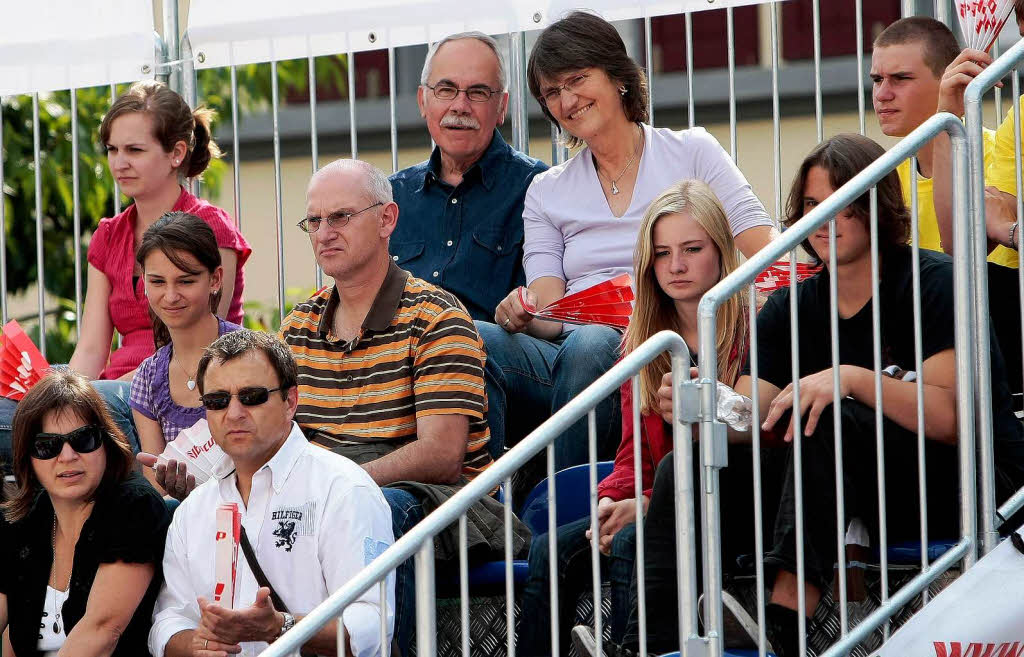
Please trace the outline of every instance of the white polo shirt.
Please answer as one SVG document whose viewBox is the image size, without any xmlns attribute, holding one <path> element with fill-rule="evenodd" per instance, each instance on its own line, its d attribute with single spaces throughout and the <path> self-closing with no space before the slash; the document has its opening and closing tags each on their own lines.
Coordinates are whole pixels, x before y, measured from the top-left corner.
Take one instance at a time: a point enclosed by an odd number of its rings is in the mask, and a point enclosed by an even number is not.
<svg viewBox="0 0 1024 657">
<path fill-rule="evenodd" d="M 155 606 L 148 647 L 154 656 L 163 657 L 167 642 L 180 631 L 197 629 L 200 617 L 197 596 L 212 601 L 215 579 L 215 509 L 223 502 L 236 502 L 242 513 L 242 523 L 265 575 L 292 614 L 307 614 L 394 542 L 391 511 L 381 491 L 366 472 L 350 460 L 310 444 L 293 421 L 291 433 L 276 454 L 253 477 L 248 507 L 241 500 L 234 472 L 220 480 L 211 479 L 195 489 L 176 510 L 167 534 L 163 568 L 164 583 Z M 356 656 L 387 654 L 380 646 L 379 586 L 373 586 L 344 611 L 344 623 Z M 236 572 L 235 609 L 252 605 L 259 586 L 239 547 Z M 387 581 L 387 624 L 389 645 L 394 623 L 394 573 Z M 255 656 L 268 647 L 265 642 L 242 642 L 242 655 Z"/>
</svg>

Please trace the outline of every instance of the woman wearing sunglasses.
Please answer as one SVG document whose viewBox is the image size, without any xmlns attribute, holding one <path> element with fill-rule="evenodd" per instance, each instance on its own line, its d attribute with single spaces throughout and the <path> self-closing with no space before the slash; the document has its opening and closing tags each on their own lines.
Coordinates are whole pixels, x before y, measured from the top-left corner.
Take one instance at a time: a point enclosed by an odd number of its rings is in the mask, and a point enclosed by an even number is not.
<svg viewBox="0 0 1024 657">
<path fill-rule="evenodd" d="M 22 657 L 36 655 L 147 655 L 146 641 L 154 602 L 159 589 L 162 556 L 169 515 L 160 495 L 133 470 L 132 451 L 126 439 L 111 418 L 100 395 L 83 376 L 67 370 L 53 371 L 38 382 L 19 403 L 13 422 L 13 467 L 17 482 L 4 505 L 0 529 L 0 631 L 8 627 L 14 652 Z"/>
<path fill-rule="evenodd" d="M 222 334 L 242 328 L 215 315 L 220 301 L 224 270 L 213 230 L 198 217 L 184 212 L 171 212 L 160 218 L 143 235 L 135 256 L 142 272 L 145 292 L 150 305 L 156 353 L 141 363 L 131 384 L 130 401 L 143 452 L 139 457 L 140 462 L 153 468 L 144 470 L 148 479 L 180 501 L 195 487 L 195 478 L 186 472 L 185 464 L 171 460 L 165 465 L 157 465 L 154 455 L 162 452 L 167 442 L 175 439 L 181 430 L 192 426 L 206 416 L 196 382 L 196 373 L 200 357 L 207 346 Z"/>
</svg>

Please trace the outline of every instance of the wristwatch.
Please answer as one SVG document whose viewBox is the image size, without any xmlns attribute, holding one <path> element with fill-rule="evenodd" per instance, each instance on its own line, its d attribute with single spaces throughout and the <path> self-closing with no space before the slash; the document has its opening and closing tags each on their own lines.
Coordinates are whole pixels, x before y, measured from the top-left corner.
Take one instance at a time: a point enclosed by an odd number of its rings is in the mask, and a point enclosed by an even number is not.
<svg viewBox="0 0 1024 657">
<path fill-rule="evenodd" d="M 295 617 L 291 614 L 287 612 L 280 612 L 283 617 L 283 621 L 281 629 L 278 638 L 282 636 L 294 626 L 296 622 Z"/>
</svg>

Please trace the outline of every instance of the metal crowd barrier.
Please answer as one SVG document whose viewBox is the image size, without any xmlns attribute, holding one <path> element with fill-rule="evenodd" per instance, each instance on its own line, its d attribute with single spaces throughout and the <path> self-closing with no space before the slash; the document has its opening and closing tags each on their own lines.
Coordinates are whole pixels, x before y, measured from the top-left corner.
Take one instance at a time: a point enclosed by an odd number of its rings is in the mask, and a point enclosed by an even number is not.
<svg viewBox="0 0 1024 657">
<path fill-rule="evenodd" d="M 958 234 L 955 249 L 959 251 L 964 243 L 974 250 L 975 306 L 977 326 L 986 326 L 989 321 L 986 215 L 984 199 L 985 179 L 982 97 L 1011 72 L 1014 122 L 1014 152 L 1017 199 L 1017 220 L 1023 219 L 1021 191 L 1024 187 L 1021 182 L 1021 135 L 1019 103 L 1020 93 L 1019 69 L 1024 59 L 1024 40 L 1020 40 L 975 78 L 966 88 L 964 102 L 970 162 L 969 179 L 971 194 L 971 234 L 961 241 Z M 991 377 L 991 366 L 988 349 L 989 335 L 987 331 L 978 331 L 979 352 L 977 401 L 978 407 L 979 474 L 981 483 L 980 514 L 980 547 L 984 555 L 994 547 L 999 541 L 998 527 L 1024 505 L 1024 488 L 996 509 Z M 1024 250 L 1018 250 L 1018 295 L 1024 309 Z M 1002 113 L 997 109 L 997 120 L 1002 120 Z M 1024 315 L 1021 316 L 1021 330 L 1024 331 Z"/>
<path fill-rule="evenodd" d="M 725 441 L 724 426 L 714 420 L 715 386 L 705 384 L 718 380 L 715 343 L 717 308 L 748 285 L 753 302 L 755 276 L 789 252 L 791 272 L 790 292 L 791 347 L 794 384 L 799 380 L 799 330 L 796 288 L 796 247 L 827 222 L 829 226 L 829 270 L 835 271 L 835 215 L 867 191 L 871 193 L 872 303 L 876 399 L 881 400 L 881 376 L 877 206 L 874 185 L 943 130 L 953 141 L 954 229 L 958 244 L 968 242 L 967 140 L 963 124 L 955 117 L 945 113 L 934 116 L 905 138 L 710 290 L 699 304 L 700 339 L 701 433 L 705 465 L 706 497 L 706 553 L 711 555 L 705 587 L 712 602 L 707 609 L 711 655 L 722 654 L 720 531 L 717 505 L 719 460 L 715 456 L 725 448 L 705 441 L 707 435 Z M 962 532 L 959 544 L 931 566 L 927 560 L 926 488 L 924 467 L 919 469 L 921 512 L 922 573 L 893 598 L 889 599 L 884 478 L 884 460 L 881 402 L 875 408 L 879 482 L 879 516 L 882 583 L 880 608 L 851 631 L 846 617 L 847 599 L 845 575 L 839 578 L 839 604 L 842 639 L 824 654 L 828 657 L 845 654 L 935 578 L 963 557 L 966 567 L 975 561 L 976 496 L 975 492 L 974 367 L 977 358 L 971 329 L 974 321 L 971 288 L 971 253 L 960 249 L 954 256 L 954 296 L 961 502 L 960 517 Z M 798 611 L 802 653 L 806 648 L 806 613 L 803 533 L 802 439 L 799 388 L 795 386 L 793 405 Z M 924 451 L 923 395 L 918 255 L 917 208 L 912 208 L 915 304 L 914 328 L 918 378 L 917 388 L 918 448 L 922 460 Z M 836 455 L 838 572 L 846 573 L 845 540 L 847 525 L 843 505 L 842 427 L 839 413 L 833 413 Z M 840 406 L 837 280 L 830 276 L 831 344 L 834 380 L 833 409 Z M 757 399 L 757 330 L 751 333 L 752 399 Z M 756 402 L 752 424 L 754 454 L 760 451 L 760 421 Z M 763 548 L 760 506 L 756 504 L 757 560 L 760 564 Z M 759 566 L 757 591 L 765 591 L 764 572 Z M 760 491 L 761 482 L 755 458 L 755 490 Z M 755 304 L 750 303 L 751 325 L 756 328 Z M 759 625 L 764 626 L 762 597 L 758 609 Z M 766 649 L 762 630 L 760 650 Z"/>
<path fill-rule="evenodd" d="M 673 386 L 679 388 L 689 381 L 689 350 L 681 337 L 673 332 L 663 330 L 628 355 L 450 499 L 414 527 L 362 571 L 312 611 L 263 653 L 263 657 L 283 657 L 296 651 L 324 625 L 341 618 L 344 609 L 366 591 L 386 580 L 387 575 L 410 557 L 415 557 L 416 617 L 417 656 L 432 657 L 436 654 L 435 584 L 434 575 L 434 537 L 458 520 L 461 550 L 459 558 L 461 609 L 462 655 L 469 657 L 468 565 L 465 536 L 466 514 L 471 506 L 501 484 L 505 485 L 507 656 L 515 655 L 514 595 L 512 590 L 511 517 L 512 511 L 511 476 L 539 452 L 546 450 L 548 469 L 548 522 L 549 550 L 556 551 L 556 494 L 554 464 L 554 440 L 586 415 L 589 427 L 590 509 L 592 528 L 597 529 L 596 405 L 631 378 L 634 391 L 639 390 L 639 370 L 667 350 L 671 354 Z M 694 564 L 694 514 L 692 473 L 689 466 L 690 450 L 676 450 L 683 459 L 676 490 L 683 492 L 681 505 L 677 504 L 676 543 L 682 547 L 685 563 Z M 696 599 L 696 574 L 692 568 L 680 569 L 678 585 L 680 600 Z M 558 580 L 553 576 L 550 589 L 553 655 L 558 656 Z M 692 426 L 678 421 L 672 427 L 674 444 L 689 445 L 692 439 Z M 600 617 L 600 590 L 599 559 L 594 559 L 595 620 Z M 642 533 L 638 533 L 639 598 L 643 601 Z M 696 632 L 696 604 L 687 607 L 687 636 Z M 343 626 L 339 623 L 338 655 L 346 655 Z M 683 407 L 679 395 L 674 401 L 675 416 L 682 417 Z M 636 469 L 634 487 L 642 490 L 641 469 Z M 633 427 L 639 426 L 639 404 L 634 406 Z M 596 620 L 598 645 L 600 651 L 600 620 Z M 637 495 L 637 513 L 642 516 L 642 503 Z M 557 566 L 557 558 L 551 557 L 552 569 Z M 594 540 L 592 550 L 596 557 L 597 544 Z M 635 443 L 635 454 L 639 452 L 639 441 Z M 640 618 L 646 616 L 641 605 Z"/>
</svg>

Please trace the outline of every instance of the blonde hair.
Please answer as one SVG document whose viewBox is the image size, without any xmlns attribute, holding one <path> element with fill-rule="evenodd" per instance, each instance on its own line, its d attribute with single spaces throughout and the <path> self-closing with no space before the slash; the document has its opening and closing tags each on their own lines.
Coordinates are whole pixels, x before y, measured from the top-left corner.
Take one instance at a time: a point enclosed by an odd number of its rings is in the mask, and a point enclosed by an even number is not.
<svg viewBox="0 0 1024 657">
<path fill-rule="evenodd" d="M 655 224 L 662 216 L 684 212 L 706 231 L 719 252 L 719 281 L 735 270 L 739 261 L 730 226 L 724 210 L 714 193 L 704 181 L 689 179 L 672 185 L 654 199 L 646 211 L 639 230 L 634 255 L 636 299 L 628 328 L 622 342 L 623 355 L 628 354 L 660 330 L 680 330 L 677 313 L 672 300 L 660 288 L 654 273 L 653 232 Z M 734 386 L 746 347 L 748 317 L 743 295 L 739 293 L 722 304 L 718 309 L 716 345 L 719 380 Z M 640 407 L 642 412 L 654 412 L 658 407 L 656 394 L 663 375 L 671 370 L 670 356 L 665 352 L 643 368 L 640 374 Z"/>
</svg>

